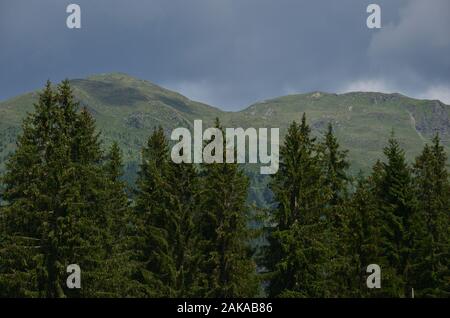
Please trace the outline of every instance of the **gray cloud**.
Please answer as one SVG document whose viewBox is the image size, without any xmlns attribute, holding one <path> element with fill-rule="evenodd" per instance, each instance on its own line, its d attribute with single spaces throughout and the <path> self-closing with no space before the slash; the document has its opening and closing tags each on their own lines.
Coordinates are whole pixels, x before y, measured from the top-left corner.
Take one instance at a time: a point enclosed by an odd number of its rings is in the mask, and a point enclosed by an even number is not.
<svg viewBox="0 0 450 318">
<path fill-rule="evenodd" d="M 121 71 L 179 91 L 190 97 L 227 109 L 240 109 L 255 101 L 289 93 L 322 90 L 331 92 L 352 89 L 376 89 L 414 94 L 420 97 L 448 96 L 449 78 L 449 3 L 445 0 L 424 1 L 416 0 L 339 1 L 255 0 L 154 0 L 149 1 L 89 0 L 60 1 L 55 0 L 26 1 L 22 0 L 3 0 L 0 4 L 0 100 L 40 87 L 48 77 L 54 81 L 97 73 Z M 82 7 L 82 30 L 68 30 L 65 26 L 65 7 L 73 1 Z M 383 30 L 368 30 L 365 25 L 367 4 L 377 2 L 382 6 Z"/>
<path fill-rule="evenodd" d="M 348 84 L 347 91 L 359 86 L 368 90 L 379 88 L 391 91 L 400 91 L 411 96 L 422 98 L 440 99 L 450 104 L 450 39 L 449 35 L 450 27 L 450 2 L 446 0 L 432 0 L 428 1 L 410 0 L 399 11 L 399 19 L 384 26 L 382 30 L 373 36 L 368 49 L 368 60 L 371 70 L 365 77 Z"/>
</svg>

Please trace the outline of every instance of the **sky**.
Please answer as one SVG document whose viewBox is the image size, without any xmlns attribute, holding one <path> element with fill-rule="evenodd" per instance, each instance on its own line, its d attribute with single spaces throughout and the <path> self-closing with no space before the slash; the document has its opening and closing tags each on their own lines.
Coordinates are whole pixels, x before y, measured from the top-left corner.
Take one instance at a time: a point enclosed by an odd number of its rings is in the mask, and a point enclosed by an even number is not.
<svg viewBox="0 0 450 318">
<path fill-rule="evenodd" d="M 288 94 L 322 91 L 333 93 L 364 91 L 398 92 L 415 98 L 438 99 L 450 105 L 450 1 L 446 0 L 173 0 L 0 0 L 0 101 L 41 88 L 47 79 L 57 82 L 65 78 L 83 78 L 97 73 L 123 72 L 179 92 L 192 99 L 204 102 L 225 110 L 240 110 L 258 101 Z M 370 29 L 366 27 L 367 7 L 371 2 L 381 6 L 381 29 Z M 81 6 L 81 29 L 68 29 L 66 8 L 71 2 Z"/>
</svg>

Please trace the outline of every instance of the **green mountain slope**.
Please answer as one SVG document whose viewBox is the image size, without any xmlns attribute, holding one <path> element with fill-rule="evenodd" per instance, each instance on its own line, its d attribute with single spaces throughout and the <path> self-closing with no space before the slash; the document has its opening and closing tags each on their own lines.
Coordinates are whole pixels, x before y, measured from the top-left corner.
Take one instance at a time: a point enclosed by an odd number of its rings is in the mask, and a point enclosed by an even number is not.
<svg viewBox="0 0 450 318">
<path fill-rule="evenodd" d="M 165 89 L 146 81 L 136 79 L 121 73 L 95 75 L 86 79 L 75 79 L 70 81 L 75 95 L 81 106 L 86 107 L 94 115 L 105 142 L 105 146 L 115 140 L 119 142 L 125 154 L 125 160 L 130 163 L 136 161 L 141 147 L 151 132 L 153 128 L 160 125 L 168 132 L 175 127 L 189 127 L 194 119 L 202 118 L 211 123 L 216 116 L 220 116 L 221 111 L 208 105 L 192 101 L 181 95 Z M 25 115 L 33 110 L 33 104 L 38 98 L 38 92 L 32 92 L 0 103 L 0 167 L 5 158 L 14 148 L 15 137 L 20 130 L 21 121 Z"/>
<path fill-rule="evenodd" d="M 293 119 L 299 119 L 302 113 L 305 112 L 315 134 L 320 135 L 324 132 L 328 123 L 332 123 L 339 140 L 344 148 L 348 149 L 353 169 L 367 169 L 378 159 L 382 157 L 382 150 L 393 130 L 407 153 L 408 158 L 412 159 L 423 147 L 424 143 L 428 142 L 433 135 L 438 131 L 446 146 L 450 147 L 450 107 L 438 101 L 412 99 L 398 94 L 368 93 L 359 92 L 343 94 L 330 94 L 319 92 L 286 96 L 258 103 L 237 114 L 241 122 L 252 123 L 256 126 L 270 125 L 284 130 Z"/>
<path fill-rule="evenodd" d="M 175 127 L 191 127 L 194 119 L 203 119 L 205 129 L 211 125 L 215 117 L 219 117 L 226 127 L 280 127 L 282 137 L 291 120 L 299 120 L 305 111 L 315 134 L 319 136 L 325 129 L 328 122 L 332 122 L 342 146 L 348 149 L 353 171 L 369 168 L 377 159 L 382 158 L 382 150 L 393 128 L 397 137 L 411 159 L 421 150 L 425 142 L 428 142 L 434 133 L 439 132 L 448 151 L 450 147 L 450 107 L 438 101 L 412 99 L 399 94 L 365 93 L 329 94 L 320 92 L 285 96 L 257 103 L 240 112 L 225 112 L 213 107 L 193 101 L 181 95 L 148 82 L 119 73 L 97 75 L 83 79 L 71 80 L 74 92 L 81 105 L 87 107 L 96 119 L 106 146 L 114 140 L 118 141 L 124 152 L 128 179 L 132 180 L 138 165 L 140 149 L 155 126 L 161 125 L 168 134 Z M 37 98 L 37 92 L 32 92 L 0 103 L 0 170 L 4 169 L 4 161 L 15 145 L 15 138 L 20 131 L 21 119 L 29 112 L 33 110 L 33 103 Z M 258 200 L 263 200 L 265 180 L 257 175 L 255 167 L 247 167 L 253 176 L 253 189 Z"/>
</svg>

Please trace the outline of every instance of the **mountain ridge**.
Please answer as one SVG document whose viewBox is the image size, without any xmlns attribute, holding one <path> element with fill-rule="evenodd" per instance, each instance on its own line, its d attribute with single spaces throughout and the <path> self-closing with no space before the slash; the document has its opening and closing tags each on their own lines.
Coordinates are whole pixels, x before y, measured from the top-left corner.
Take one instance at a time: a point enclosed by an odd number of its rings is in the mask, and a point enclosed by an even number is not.
<svg viewBox="0 0 450 318">
<path fill-rule="evenodd" d="M 218 106 L 209 105 L 207 103 L 191 99 L 173 90 L 154 83 L 150 81 L 137 78 L 122 72 L 113 72 L 109 73 L 102 73 L 89 75 L 84 78 L 77 78 L 69 79 L 70 82 L 75 83 L 85 81 L 108 82 L 114 82 L 123 80 L 128 81 L 132 81 L 135 83 L 144 83 L 159 91 L 163 91 L 170 92 L 177 95 L 181 98 L 187 100 L 213 108 L 221 112 L 228 112 L 237 113 L 245 111 L 252 106 L 287 97 L 296 97 L 309 96 L 313 97 L 327 95 L 339 97 L 339 96 L 368 95 L 373 95 L 384 96 L 394 98 L 396 97 L 407 98 L 414 100 L 430 102 L 437 102 L 443 105 L 450 107 L 450 105 L 445 103 L 438 99 L 420 99 L 411 97 L 397 92 L 391 93 L 387 93 L 379 91 L 355 91 L 339 93 L 328 92 L 320 90 L 302 93 L 293 93 L 274 97 L 254 102 L 240 110 L 234 111 L 230 111 L 224 110 Z M 38 89 L 5 99 L 0 101 L 0 104 L 9 102 L 25 95 L 34 95 L 41 90 Z"/>
<path fill-rule="evenodd" d="M 89 76 L 85 78 L 70 80 L 75 96 L 82 106 L 87 107 L 96 119 L 105 147 L 116 139 L 124 152 L 124 158 L 127 165 L 128 180 L 133 178 L 139 164 L 140 150 L 155 126 L 162 126 L 168 135 L 176 127 L 192 127 L 193 120 L 202 118 L 204 128 L 212 126 L 215 118 L 219 117 L 224 127 L 268 127 L 280 127 L 281 138 L 292 120 L 300 121 L 302 113 L 306 113 L 308 122 L 316 136 L 320 137 L 325 130 L 328 123 L 332 123 L 342 147 L 349 150 L 349 158 L 354 173 L 361 169 L 367 171 L 376 160 L 383 157 L 382 150 L 393 129 L 408 157 L 411 161 L 435 133 L 439 133 L 447 150 L 450 149 L 450 106 L 436 100 L 423 100 L 411 98 L 398 93 L 352 92 L 339 94 L 317 91 L 309 93 L 285 95 L 253 103 L 246 108 L 235 112 L 224 111 L 216 107 L 192 100 L 176 92 L 144 80 L 138 79 L 123 73 L 103 73 Z M 20 130 L 21 122 L 28 112 L 33 111 L 33 102 L 37 101 L 39 91 L 34 91 L 0 102 L 0 171 L 7 157 L 15 148 L 15 139 Z"/>
</svg>

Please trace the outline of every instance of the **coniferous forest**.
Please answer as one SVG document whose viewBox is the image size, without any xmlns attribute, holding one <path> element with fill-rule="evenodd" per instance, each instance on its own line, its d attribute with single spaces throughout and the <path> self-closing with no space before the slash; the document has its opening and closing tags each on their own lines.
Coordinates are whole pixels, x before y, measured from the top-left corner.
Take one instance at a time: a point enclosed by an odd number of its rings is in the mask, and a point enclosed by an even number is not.
<svg viewBox="0 0 450 318">
<path fill-rule="evenodd" d="M 270 178 L 269 188 L 274 198 L 270 209 L 258 209 L 248 203 L 249 180 L 240 165 L 228 163 L 194 164 L 174 164 L 170 157 L 170 144 L 162 128 L 154 129 L 142 151 L 137 183 L 131 188 L 123 180 L 122 151 L 116 142 L 105 150 L 92 115 L 76 102 L 67 80 L 55 87 L 47 83 L 34 110 L 24 121 L 15 152 L 8 159 L 5 174 L 1 176 L 0 237 L 0 297 L 247 297 L 412 297 L 450 297 L 450 179 L 448 173 L 447 156 L 437 134 L 413 162 L 407 162 L 404 152 L 394 134 L 386 143 L 383 155 L 368 174 L 349 175 L 350 166 L 346 150 L 341 148 L 330 123 L 322 138 L 313 137 L 305 115 L 291 124 L 280 147 L 280 170 Z M 381 288 L 367 288 L 367 266 L 377 264 L 381 270 Z M 81 270 L 81 288 L 69 288 L 66 283 L 69 264 L 77 264 Z M 223 129 L 217 119 L 216 128 Z"/>
</svg>

